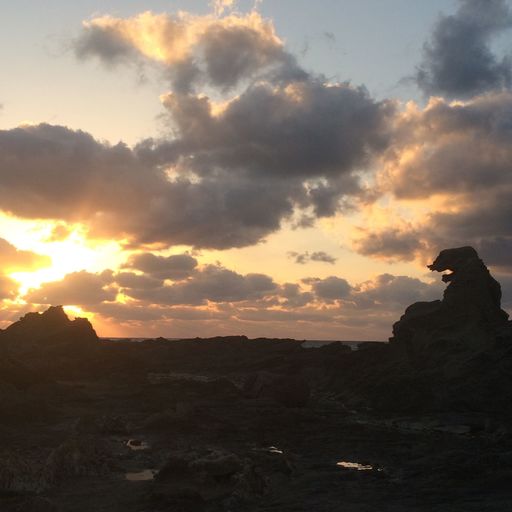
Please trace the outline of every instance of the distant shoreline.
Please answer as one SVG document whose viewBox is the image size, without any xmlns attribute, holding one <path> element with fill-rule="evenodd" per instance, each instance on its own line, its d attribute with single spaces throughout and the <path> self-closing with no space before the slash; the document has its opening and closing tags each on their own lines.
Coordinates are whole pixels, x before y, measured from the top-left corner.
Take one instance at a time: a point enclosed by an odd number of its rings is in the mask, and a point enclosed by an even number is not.
<svg viewBox="0 0 512 512">
<path fill-rule="evenodd" d="M 359 345 L 367 343 L 381 343 L 385 344 L 389 342 L 382 340 L 362 340 L 358 341 L 350 340 L 311 340 L 305 339 L 301 340 L 272 338 L 256 338 L 254 339 L 248 339 L 248 341 L 290 341 L 300 343 L 305 348 L 317 348 L 336 343 L 341 343 L 350 346 L 353 350 L 357 349 Z M 171 341 L 207 341 L 213 338 L 169 338 L 159 337 L 155 338 L 147 337 L 99 337 L 100 341 L 107 342 L 129 342 L 138 343 L 148 341 L 162 340 Z M 237 338 L 237 336 L 233 336 L 233 338 Z M 224 337 L 227 339 L 231 337 Z"/>
</svg>

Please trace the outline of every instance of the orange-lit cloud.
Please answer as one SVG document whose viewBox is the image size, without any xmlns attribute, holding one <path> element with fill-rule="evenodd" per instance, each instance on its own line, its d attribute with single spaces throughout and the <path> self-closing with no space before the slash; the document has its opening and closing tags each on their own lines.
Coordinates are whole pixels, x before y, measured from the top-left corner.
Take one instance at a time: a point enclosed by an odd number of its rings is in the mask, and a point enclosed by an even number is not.
<svg viewBox="0 0 512 512">
<path fill-rule="evenodd" d="M 512 271 L 512 261 L 509 256 L 512 245 L 511 221 L 512 217 L 512 174 L 510 170 L 512 151 L 509 117 L 512 110 L 512 93 L 500 92 L 477 97 L 465 102 L 449 102 L 440 98 L 432 99 L 423 110 L 411 103 L 396 120 L 394 139 L 381 158 L 381 168 L 376 177 L 376 189 L 371 191 L 380 201 L 387 196 L 386 206 L 378 207 L 379 202 L 367 204 L 363 210 L 366 214 L 364 227 L 356 235 L 356 249 L 366 255 L 401 260 L 424 259 L 444 247 L 467 245 L 474 245 L 488 263 L 508 272 Z"/>
<path fill-rule="evenodd" d="M 83 23 L 83 32 L 75 42 L 76 53 L 80 58 L 95 56 L 110 64 L 121 62 L 157 62 L 166 69 L 175 89 L 182 92 L 190 90 L 196 83 L 206 82 L 222 88 L 230 88 L 262 71 L 284 66 L 288 68 L 295 66 L 295 59 L 287 53 L 270 20 L 266 20 L 254 10 L 246 14 L 221 15 L 235 2 L 223 0 L 215 3 L 215 14 L 196 16 L 181 11 L 175 15 L 153 13 L 148 11 L 127 19 L 106 16 L 94 18 Z"/>
<path fill-rule="evenodd" d="M 7 274 L 15 272 L 26 271 L 47 267 L 51 265 L 51 259 L 47 256 L 41 255 L 31 251 L 20 250 L 3 238 L 0 238 L 0 267 L 1 271 Z"/>
</svg>

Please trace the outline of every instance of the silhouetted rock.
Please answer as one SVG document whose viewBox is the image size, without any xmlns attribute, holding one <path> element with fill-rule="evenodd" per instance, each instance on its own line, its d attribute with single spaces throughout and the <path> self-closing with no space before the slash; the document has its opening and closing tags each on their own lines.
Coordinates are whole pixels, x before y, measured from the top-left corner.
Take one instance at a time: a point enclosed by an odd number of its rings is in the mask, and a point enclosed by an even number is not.
<svg viewBox="0 0 512 512">
<path fill-rule="evenodd" d="M 415 303 L 408 307 L 399 321 L 394 324 L 390 343 L 355 352 L 348 357 L 341 358 L 330 368 L 330 380 L 326 386 L 337 391 L 345 404 L 354 409 L 374 408 L 383 412 L 472 411 L 507 414 L 512 413 L 512 336 L 507 313 L 500 308 L 501 292 L 499 283 L 493 278 L 475 250 L 469 246 L 442 251 L 429 268 L 437 272 L 452 271 L 443 276 L 443 281 L 449 283 L 442 300 Z"/>
<path fill-rule="evenodd" d="M 61 306 L 53 306 L 42 313 L 28 313 L 0 333 L 0 344 L 11 354 L 18 356 L 30 353 L 68 347 L 75 351 L 83 347 L 91 347 L 98 339 L 97 335 L 89 321 L 84 318 L 69 319 Z"/>
<path fill-rule="evenodd" d="M 443 299 L 431 302 L 418 302 L 408 307 L 402 317 L 393 327 L 393 337 L 389 340 L 398 346 L 403 347 L 410 357 L 420 356 L 425 350 L 430 350 L 432 343 L 443 342 L 458 346 L 461 349 L 472 349 L 490 345 L 507 325 L 508 314 L 501 309 L 501 288 L 498 282 L 493 278 L 473 247 L 462 247 L 443 250 L 428 268 L 433 271 L 441 272 L 448 271 L 452 273 L 442 275 L 442 281 L 449 283 L 444 293 Z"/>
</svg>

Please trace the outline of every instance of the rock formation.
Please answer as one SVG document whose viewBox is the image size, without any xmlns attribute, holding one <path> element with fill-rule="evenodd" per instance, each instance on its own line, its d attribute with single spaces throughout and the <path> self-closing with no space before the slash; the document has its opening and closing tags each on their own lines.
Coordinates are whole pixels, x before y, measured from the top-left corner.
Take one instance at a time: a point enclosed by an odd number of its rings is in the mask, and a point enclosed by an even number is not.
<svg viewBox="0 0 512 512">
<path fill-rule="evenodd" d="M 51 349 L 68 347 L 74 350 L 78 350 L 83 346 L 89 347 L 98 340 L 96 333 L 88 320 L 84 318 L 69 319 L 61 306 L 53 306 L 42 313 L 29 312 L 19 320 L 0 332 L 0 346 L 9 353 L 18 356 L 29 353 L 31 354 Z"/>
<path fill-rule="evenodd" d="M 466 349 L 489 346 L 508 326 L 508 314 L 501 309 L 501 286 L 491 275 L 473 247 L 461 247 L 443 250 L 428 268 L 433 271 L 441 272 L 450 271 L 442 276 L 443 282 L 449 283 L 444 293 L 443 299 L 431 302 L 418 302 L 408 307 L 402 317 L 393 327 L 393 337 L 389 340 L 397 347 L 404 348 L 408 355 L 412 357 L 420 356 L 425 350 L 430 350 L 433 343 L 444 343 Z"/>
</svg>

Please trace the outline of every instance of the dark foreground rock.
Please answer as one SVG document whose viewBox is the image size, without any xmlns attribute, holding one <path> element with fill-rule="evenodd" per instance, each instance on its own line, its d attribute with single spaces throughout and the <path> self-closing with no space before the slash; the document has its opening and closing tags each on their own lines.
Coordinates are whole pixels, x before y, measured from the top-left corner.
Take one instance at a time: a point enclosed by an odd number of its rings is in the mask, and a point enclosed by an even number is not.
<svg viewBox="0 0 512 512">
<path fill-rule="evenodd" d="M 443 280 L 449 284 L 442 300 L 410 306 L 397 324 L 390 344 L 367 343 L 358 352 L 338 343 L 319 348 L 304 348 L 294 340 L 250 340 L 243 336 L 171 341 L 160 339 L 139 343 L 99 341 L 88 321 L 70 321 L 59 307 L 42 314 L 28 315 L 0 334 L 0 511 L 5 512 L 42 512 L 294 511 L 339 511 L 452 512 L 509 511 L 512 505 L 512 341 L 509 321 L 500 306 L 500 288 L 472 248 L 443 251 L 430 267 L 435 271 L 452 271 Z"/>
</svg>

